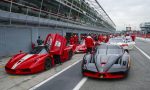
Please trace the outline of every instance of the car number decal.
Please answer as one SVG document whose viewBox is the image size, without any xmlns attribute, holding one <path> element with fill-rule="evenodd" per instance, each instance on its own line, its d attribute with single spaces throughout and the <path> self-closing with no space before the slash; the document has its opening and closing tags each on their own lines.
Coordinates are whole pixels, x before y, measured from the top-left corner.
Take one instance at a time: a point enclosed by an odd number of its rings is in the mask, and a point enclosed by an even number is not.
<svg viewBox="0 0 150 90">
<path fill-rule="evenodd" d="M 56 41 L 55 46 L 60 47 L 61 46 L 61 42 L 60 41 Z"/>
</svg>

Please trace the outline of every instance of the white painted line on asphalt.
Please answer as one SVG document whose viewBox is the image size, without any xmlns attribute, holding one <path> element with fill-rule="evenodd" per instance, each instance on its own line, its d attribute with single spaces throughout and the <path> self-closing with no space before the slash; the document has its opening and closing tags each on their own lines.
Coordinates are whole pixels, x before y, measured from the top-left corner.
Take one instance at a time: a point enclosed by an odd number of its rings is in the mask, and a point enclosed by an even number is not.
<svg viewBox="0 0 150 90">
<path fill-rule="evenodd" d="M 143 51 L 135 45 L 136 48 L 144 55 L 149 59 L 150 59 L 150 56 L 148 55 Z"/>
<path fill-rule="evenodd" d="M 57 73 L 49 78 L 45 80 L 31 88 L 28 90 L 34 90 L 42 85 L 47 82 L 54 78 L 60 74 L 67 70 L 81 61 L 80 59 L 79 61 L 78 61 L 67 67 L 61 71 Z"/>
<path fill-rule="evenodd" d="M 79 90 L 87 80 L 89 78 L 85 77 L 72 89 L 75 90 Z"/>
<path fill-rule="evenodd" d="M 137 39 L 144 41 L 150 42 L 150 38 L 143 38 L 137 37 Z"/>
</svg>

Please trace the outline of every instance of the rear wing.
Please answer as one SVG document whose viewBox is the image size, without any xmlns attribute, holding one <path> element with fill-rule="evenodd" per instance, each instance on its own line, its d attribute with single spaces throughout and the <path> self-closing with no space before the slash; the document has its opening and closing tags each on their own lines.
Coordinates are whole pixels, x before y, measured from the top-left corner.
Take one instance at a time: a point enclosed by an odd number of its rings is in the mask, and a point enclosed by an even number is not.
<svg viewBox="0 0 150 90">
<path fill-rule="evenodd" d="M 66 40 L 64 37 L 58 34 L 49 34 L 46 38 L 45 43 L 44 41 L 44 45 L 48 46 L 48 49 L 50 53 L 57 55 L 61 55 L 62 54 L 64 49 L 66 46 L 67 41 Z"/>
</svg>

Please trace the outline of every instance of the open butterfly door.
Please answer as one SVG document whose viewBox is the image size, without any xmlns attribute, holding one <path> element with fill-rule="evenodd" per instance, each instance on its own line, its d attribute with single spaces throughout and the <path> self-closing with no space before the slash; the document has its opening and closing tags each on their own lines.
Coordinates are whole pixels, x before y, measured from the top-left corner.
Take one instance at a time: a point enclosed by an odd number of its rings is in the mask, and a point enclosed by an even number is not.
<svg viewBox="0 0 150 90">
<path fill-rule="evenodd" d="M 46 39 L 44 43 L 44 44 L 48 46 L 49 52 L 53 54 L 54 55 L 62 55 L 64 49 L 66 45 L 66 39 L 62 36 L 58 34 L 49 34 Z"/>
</svg>

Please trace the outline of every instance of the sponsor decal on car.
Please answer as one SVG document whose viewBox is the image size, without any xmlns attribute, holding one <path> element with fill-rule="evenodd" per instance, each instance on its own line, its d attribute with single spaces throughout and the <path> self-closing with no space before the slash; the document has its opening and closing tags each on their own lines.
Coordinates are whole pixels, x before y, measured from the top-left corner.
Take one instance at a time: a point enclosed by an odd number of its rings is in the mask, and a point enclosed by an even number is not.
<svg viewBox="0 0 150 90">
<path fill-rule="evenodd" d="M 60 47 L 61 46 L 61 42 L 60 41 L 56 41 L 55 46 Z"/>
</svg>

